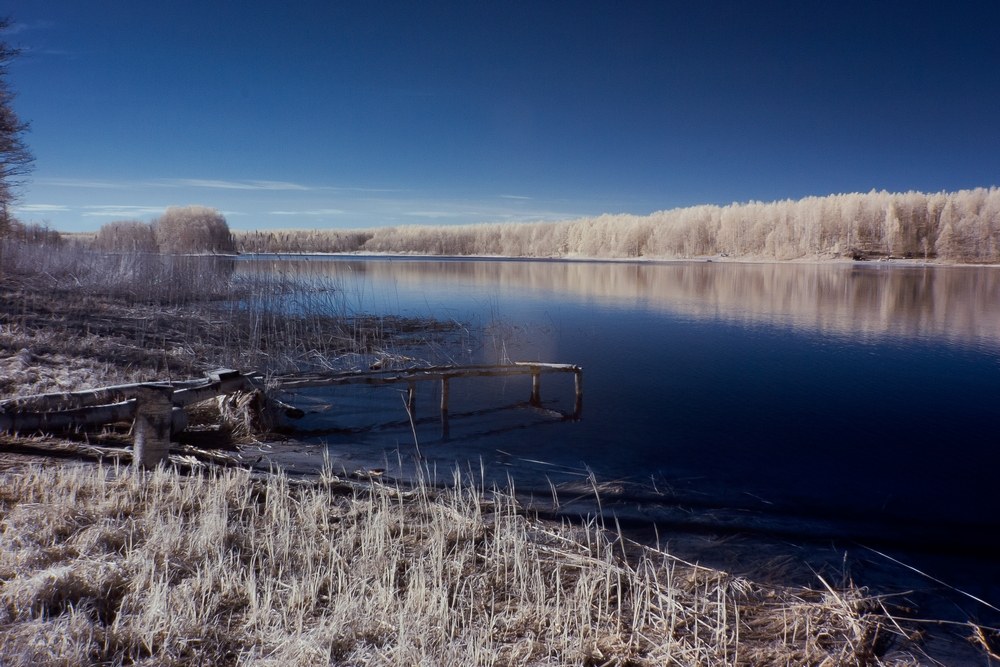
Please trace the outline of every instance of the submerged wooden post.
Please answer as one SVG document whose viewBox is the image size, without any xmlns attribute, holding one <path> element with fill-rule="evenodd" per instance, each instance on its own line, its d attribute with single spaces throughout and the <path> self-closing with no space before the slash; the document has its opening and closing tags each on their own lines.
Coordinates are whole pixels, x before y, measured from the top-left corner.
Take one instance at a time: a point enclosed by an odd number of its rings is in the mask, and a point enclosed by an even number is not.
<svg viewBox="0 0 1000 667">
<path fill-rule="evenodd" d="M 449 396 L 449 381 L 447 377 L 441 379 L 441 397 L 440 408 L 442 416 L 442 419 L 447 419 L 448 404 Z"/>
<path fill-rule="evenodd" d="M 583 377 L 582 370 L 578 369 L 574 372 L 575 402 L 573 418 L 576 419 L 580 419 L 582 415 L 583 403 Z"/>
<path fill-rule="evenodd" d="M 540 392 L 540 387 L 541 375 L 539 370 L 535 369 L 532 373 L 532 384 L 530 400 L 530 404 L 533 406 L 537 406 L 541 405 Z"/>
<path fill-rule="evenodd" d="M 172 387 L 143 385 L 136 388 L 135 395 L 137 403 L 133 428 L 134 433 L 133 460 L 136 465 L 145 468 L 153 468 L 168 458 L 171 429 L 173 418 Z"/>
<path fill-rule="evenodd" d="M 441 381 L 441 401 L 440 405 L 442 436 L 442 440 L 447 440 L 449 436 L 448 407 L 449 391 L 449 381 L 447 377 L 443 377 Z"/>
</svg>

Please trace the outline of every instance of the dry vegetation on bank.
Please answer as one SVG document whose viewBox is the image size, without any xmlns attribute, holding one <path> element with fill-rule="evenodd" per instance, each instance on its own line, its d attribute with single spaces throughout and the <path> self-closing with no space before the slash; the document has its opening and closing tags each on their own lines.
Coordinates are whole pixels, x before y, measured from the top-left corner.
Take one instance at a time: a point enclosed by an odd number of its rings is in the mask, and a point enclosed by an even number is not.
<svg viewBox="0 0 1000 667">
<path fill-rule="evenodd" d="M 766 203 L 752 202 L 725 206 L 705 205 L 656 212 L 646 216 L 620 214 L 558 222 L 459 225 L 455 226 L 406 226 L 365 230 L 258 231 L 236 233 L 236 247 L 242 252 L 363 252 L 534 257 L 677 258 L 725 255 L 735 258 L 782 260 L 802 259 L 895 257 L 950 262 L 1000 263 L 1000 187 L 944 193 L 891 193 L 843 194 Z"/>
<path fill-rule="evenodd" d="M 266 372 L 283 372 L 327 367 L 344 359 L 368 360 L 393 355 L 401 346 L 429 344 L 450 332 L 454 325 L 397 318 L 377 318 L 354 312 L 347 305 L 350 296 L 328 278 L 237 273 L 231 257 L 192 257 L 137 253 L 102 253 L 74 244 L 37 244 L 0 240 L 0 397 L 128 381 L 178 379 L 201 375 L 205 370 L 221 366 Z"/>
<path fill-rule="evenodd" d="M 422 484 L 411 492 L 376 484 L 368 490 L 350 490 L 329 475 L 315 485 L 296 485 L 280 474 L 256 481 L 243 469 L 187 478 L 164 468 L 146 474 L 129 469 L 75 466 L 4 473 L 0 494 L 0 663 L 7 665 L 400 664 L 537 665 L 887 664 L 877 656 L 896 632 L 875 601 L 850 588 L 841 592 L 766 588 L 726 574 L 684 564 L 657 550 L 630 548 L 593 524 L 574 528 L 541 523 L 527 518 L 510 495 L 473 489 L 459 481 L 442 492 Z"/>
<path fill-rule="evenodd" d="M 116 221 L 102 226 L 93 241 L 93 247 L 98 250 L 134 253 L 184 253 L 188 252 L 209 253 L 232 253 L 235 249 L 229 227 L 223 215 L 215 209 L 201 206 L 169 207 L 164 214 L 150 223 L 132 220 Z"/>
<path fill-rule="evenodd" d="M 915 650 L 881 604 L 849 584 L 814 591 L 760 586 L 741 578 L 680 562 L 666 553 L 633 545 L 595 525 L 562 526 L 531 519 L 510 493 L 471 487 L 458 480 L 450 488 L 347 485 L 328 474 L 317 484 L 297 484 L 280 474 L 260 477 L 240 468 L 188 476 L 164 467 L 149 474 L 121 467 L 71 465 L 55 467 L 9 467 L 0 474 L 0 665 L 453 664 L 514 665 L 914 664 L 907 651 Z M 225 267 L 234 260 L 98 253 L 73 245 L 38 245 L 0 241 L 0 394 L 8 396 L 127 380 L 194 376 L 209 365 L 293 367 L 340 355 L 379 352 L 396 334 L 387 323 L 353 315 L 336 306 L 337 285 L 305 285 L 314 294 L 293 312 L 281 307 L 291 296 L 305 298 L 283 279 L 237 275 Z"/>
</svg>

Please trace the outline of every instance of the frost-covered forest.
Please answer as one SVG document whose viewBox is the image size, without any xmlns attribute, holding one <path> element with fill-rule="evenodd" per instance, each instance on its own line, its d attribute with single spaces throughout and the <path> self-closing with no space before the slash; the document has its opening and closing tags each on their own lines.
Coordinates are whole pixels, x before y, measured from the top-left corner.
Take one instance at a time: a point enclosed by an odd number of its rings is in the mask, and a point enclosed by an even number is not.
<svg viewBox="0 0 1000 667">
<path fill-rule="evenodd" d="M 477 224 L 456 226 L 404 226 L 363 230 L 307 230 L 241 232 L 236 235 L 237 247 L 244 252 L 382 252 L 445 255 L 485 255 L 533 257 L 676 258 L 724 255 L 731 257 L 787 260 L 803 258 L 907 258 L 959 262 L 1000 262 L 1000 187 L 934 193 L 877 191 L 771 202 L 735 203 L 727 206 L 705 205 L 655 212 L 645 216 L 621 214 L 554 222 Z"/>
</svg>

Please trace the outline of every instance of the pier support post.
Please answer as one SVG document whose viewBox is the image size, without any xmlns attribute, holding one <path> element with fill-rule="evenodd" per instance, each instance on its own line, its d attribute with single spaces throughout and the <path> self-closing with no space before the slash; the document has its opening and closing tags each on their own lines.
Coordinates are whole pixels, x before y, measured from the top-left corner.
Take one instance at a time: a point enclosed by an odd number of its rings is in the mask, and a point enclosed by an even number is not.
<svg viewBox="0 0 1000 667">
<path fill-rule="evenodd" d="M 184 431 L 188 426 L 188 416 L 184 407 L 173 407 L 171 415 L 171 436 L 176 435 Z"/>
<path fill-rule="evenodd" d="M 449 393 L 449 381 L 447 377 L 441 379 L 441 400 L 440 407 L 442 436 L 442 440 L 447 440 L 449 436 L 448 405 Z"/>
<path fill-rule="evenodd" d="M 574 372 L 575 397 L 575 401 L 573 419 L 579 419 L 582 417 L 583 401 L 583 376 L 582 371 L 578 369 Z"/>
<path fill-rule="evenodd" d="M 530 404 L 537 407 L 541 405 L 540 390 L 541 375 L 539 371 L 532 372 L 532 384 L 530 400 Z"/>
<path fill-rule="evenodd" d="M 172 387 L 166 386 L 142 385 L 135 390 L 136 408 L 133 430 L 134 437 L 133 452 L 134 465 L 144 468 L 153 468 L 167 459 L 169 453 L 171 429 L 173 420 Z"/>
</svg>

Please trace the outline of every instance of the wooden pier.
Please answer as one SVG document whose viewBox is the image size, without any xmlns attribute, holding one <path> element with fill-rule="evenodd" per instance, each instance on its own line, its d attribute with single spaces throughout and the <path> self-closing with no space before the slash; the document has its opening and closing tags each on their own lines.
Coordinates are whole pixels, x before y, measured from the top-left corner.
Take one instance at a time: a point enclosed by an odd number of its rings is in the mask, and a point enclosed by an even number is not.
<svg viewBox="0 0 1000 667">
<path fill-rule="evenodd" d="M 415 410 L 416 385 L 420 382 L 440 382 L 440 413 L 443 430 L 447 433 L 451 381 L 461 378 L 531 376 L 531 392 L 528 404 L 541 407 L 541 378 L 542 374 L 569 373 L 574 374 L 574 408 L 570 418 L 579 420 L 582 416 L 583 398 L 583 379 L 582 368 L 578 365 L 535 362 L 517 362 L 512 364 L 455 366 L 439 366 L 393 370 L 375 370 L 298 376 L 278 379 L 277 383 L 280 388 L 288 390 L 303 388 L 357 384 L 374 385 L 407 384 L 407 408 L 412 418 Z"/>
<path fill-rule="evenodd" d="M 241 392 L 264 392 L 263 376 L 221 368 L 208 374 L 205 378 L 178 382 L 158 382 L 111 386 L 90 390 L 36 395 L 0 401 L 0 431 L 27 433 L 60 431 L 133 420 L 133 454 L 136 465 L 153 468 L 168 457 L 171 434 L 183 431 L 187 425 L 186 407 L 218 396 Z M 530 406 L 541 407 L 541 375 L 556 373 L 572 373 L 574 377 L 574 408 L 570 418 L 578 419 L 582 416 L 583 388 L 582 369 L 577 365 L 533 362 L 521 362 L 501 365 L 438 366 L 392 370 L 371 370 L 285 376 L 271 379 L 269 383 L 287 391 L 303 388 L 357 384 L 374 385 L 407 384 L 407 409 L 413 416 L 417 384 L 421 382 L 440 382 L 440 414 L 443 429 L 447 432 L 450 383 L 459 378 L 531 376 Z"/>
</svg>

